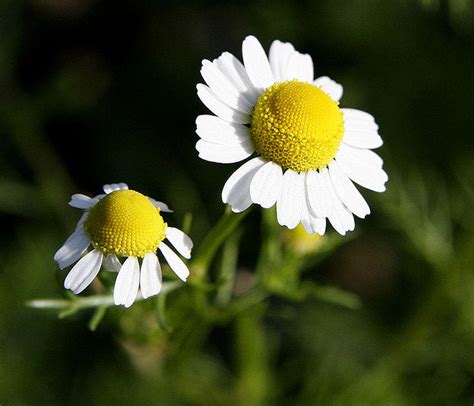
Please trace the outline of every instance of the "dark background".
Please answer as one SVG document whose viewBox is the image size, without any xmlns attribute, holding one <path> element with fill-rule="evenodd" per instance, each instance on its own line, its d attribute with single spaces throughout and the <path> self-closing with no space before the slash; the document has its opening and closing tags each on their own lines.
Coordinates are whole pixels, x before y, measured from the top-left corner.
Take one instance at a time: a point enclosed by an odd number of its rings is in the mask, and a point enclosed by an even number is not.
<svg viewBox="0 0 474 406">
<path fill-rule="evenodd" d="M 0 405 L 77 404 L 304 404 L 465 405 L 474 403 L 474 215 L 473 113 L 474 100 L 474 4 L 468 0 L 250 2 L 49 0 L 3 1 L 0 7 Z M 292 42 L 298 50 L 312 54 L 317 76 L 328 75 L 345 86 L 341 106 L 363 109 L 375 116 L 385 143 L 379 151 L 389 175 L 388 191 L 381 195 L 364 191 L 373 213 L 365 221 L 357 221 L 356 232 L 344 239 L 328 233 L 340 243 L 330 255 L 303 273 L 306 279 L 338 287 L 358 295 L 361 305 L 353 309 L 317 297 L 297 301 L 277 295 L 229 321 L 199 334 L 200 325 L 179 317 L 172 323 L 177 331 L 186 329 L 200 337 L 194 347 L 175 344 L 173 335 L 151 326 L 142 318 L 147 304 L 136 305 L 129 311 L 113 309 L 95 333 L 87 329 L 88 312 L 65 319 L 24 306 L 26 301 L 41 297 L 64 297 L 62 281 L 66 273 L 58 271 L 51 257 L 72 230 L 79 214 L 66 205 L 70 194 L 79 192 L 96 195 L 104 183 L 124 181 L 135 189 L 166 202 L 175 210 L 171 220 L 179 226 L 187 212 L 193 213 L 192 237 L 197 244 L 225 209 L 220 200 L 221 186 L 238 165 L 219 165 L 200 160 L 195 149 L 195 117 L 208 112 L 196 95 L 201 59 L 213 59 L 226 50 L 241 58 L 241 42 L 249 33 L 258 37 L 266 51 L 274 39 Z M 251 274 L 259 247 L 244 243 L 238 262 Z M 245 235 L 252 239 L 259 231 L 261 210 L 256 209 L 245 221 Z"/>
</svg>

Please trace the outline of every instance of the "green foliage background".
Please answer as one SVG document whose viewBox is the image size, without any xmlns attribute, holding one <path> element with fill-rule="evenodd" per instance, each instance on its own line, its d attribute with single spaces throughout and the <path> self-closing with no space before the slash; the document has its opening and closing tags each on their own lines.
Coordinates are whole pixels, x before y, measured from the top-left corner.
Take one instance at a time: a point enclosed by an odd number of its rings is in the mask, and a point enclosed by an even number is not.
<svg viewBox="0 0 474 406">
<path fill-rule="evenodd" d="M 455 0 L 250 2 L 50 0 L 4 1 L 0 4 L 0 405 L 208 404 L 389 405 L 465 405 L 474 403 L 474 180 L 472 108 L 474 104 L 474 6 L 471 0 Z M 237 166 L 207 163 L 197 158 L 194 117 L 207 111 L 196 96 L 201 58 L 213 59 L 226 50 L 240 57 L 241 42 L 248 33 L 256 35 L 267 50 L 274 38 L 292 42 L 298 50 L 312 54 L 317 75 L 328 75 L 344 85 L 343 106 L 370 111 L 377 119 L 385 144 L 380 151 L 390 178 L 386 194 L 364 193 L 373 211 L 349 237 L 341 238 L 332 231 L 306 256 L 296 251 L 284 231 L 274 225 L 273 212 L 255 209 L 228 240 L 212 269 L 237 264 L 236 288 L 245 289 L 258 272 L 266 280 L 267 292 L 231 309 L 217 304 L 209 316 L 192 307 L 192 291 L 186 287 L 168 294 L 166 302 L 155 299 L 133 305 L 132 309 L 110 308 L 94 333 L 87 328 L 93 311 L 85 310 L 65 319 L 24 305 L 38 297 L 66 298 L 62 283 L 66 273 L 58 271 L 51 257 L 72 230 L 80 214 L 66 205 L 71 193 L 97 194 L 104 183 L 120 181 L 168 203 L 176 211 L 168 221 L 181 226 L 187 212 L 193 214 L 190 233 L 197 245 L 225 210 L 219 196 L 225 180 Z M 270 245 L 258 246 L 259 237 Z"/>
</svg>

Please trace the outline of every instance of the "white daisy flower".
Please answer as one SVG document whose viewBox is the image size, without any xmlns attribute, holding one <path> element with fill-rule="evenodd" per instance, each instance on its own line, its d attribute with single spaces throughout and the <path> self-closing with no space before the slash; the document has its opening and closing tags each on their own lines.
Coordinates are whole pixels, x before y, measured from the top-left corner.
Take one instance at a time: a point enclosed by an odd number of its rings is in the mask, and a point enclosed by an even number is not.
<svg viewBox="0 0 474 406">
<path fill-rule="evenodd" d="M 128 307 L 133 304 L 140 289 L 143 299 L 160 293 L 162 282 L 162 273 L 156 250 L 160 250 L 170 267 L 182 281 L 186 281 L 189 274 L 188 268 L 175 252 L 164 242 L 165 237 L 180 254 L 189 260 L 193 244 L 190 238 L 177 228 L 169 227 L 159 212 L 171 212 L 167 205 L 129 189 L 124 183 L 105 185 L 103 189 L 105 193 L 91 198 L 81 194 L 73 195 L 69 204 L 73 207 L 85 210 L 74 232 L 56 253 L 54 259 L 62 270 L 77 261 L 65 279 L 64 286 L 79 295 L 95 278 L 103 265 L 107 271 L 118 272 L 113 294 L 115 304 Z M 91 244 L 93 249 L 83 255 Z M 126 258 L 123 262 L 118 258 Z"/>
<path fill-rule="evenodd" d="M 196 145 L 200 157 L 205 160 L 221 163 L 235 163 L 256 154 L 232 174 L 224 186 L 222 193 L 223 202 L 229 204 L 234 212 L 245 211 L 253 202 L 267 209 L 276 204 L 278 223 L 291 229 L 301 223 L 308 233 L 325 234 L 326 218 L 341 235 L 355 227 L 353 214 L 363 219 L 370 211 L 368 205 L 353 183 L 378 192 L 383 192 L 388 178 L 382 167 L 383 160 L 371 150 L 383 145 L 375 119 L 369 114 L 360 110 L 338 107 L 343 91 L 342 86 L 326 76 L 315 79 L 311 56 L 297 52 L 291 43 L 272 42 L 268 58 L 258 39 L 249 35 L 242 43 L 243 63 L 227 51 L 213 61 L 203 60 L 201 73 L 206 84 L 197 84 L 197 92 L 200 99 L 215 115 L 200 115 L 196 121 L 196 132 L 200 138 Z"/>
</svg>

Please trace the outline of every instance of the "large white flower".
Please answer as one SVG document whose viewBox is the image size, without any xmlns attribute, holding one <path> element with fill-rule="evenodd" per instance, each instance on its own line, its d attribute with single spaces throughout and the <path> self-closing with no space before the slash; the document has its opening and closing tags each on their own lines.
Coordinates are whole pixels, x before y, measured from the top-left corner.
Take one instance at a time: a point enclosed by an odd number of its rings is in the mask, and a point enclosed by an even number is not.
<svg viewBox="0 0 474 406">
<path fill-rule="evenodd" d="M 195 146 L 203 160 L 221 163 L 235 163 L 257 154 L 233 172 L 222 190 L 222 201 L 229 204 L 234 212 L 241 212 L 254 203 L 268 209 L 276 204 L 278 223 L 291 229 L 302 223 L 308 233 L 325 234 L 326 218 L 338 232 L 343 235 L 355 226 L 353 214 L 363 219 L 370 211 L 368 205 L 353 183 L 378 192 L 383 192 L 388 178 L 382 167 L 383 160 L 371 150 L 382 145 L 377 126 L 371 114 L 355 109 L 339 108 L 339 101 L 343 93 L 342 86 L 325 76 L 314 79 L 313 61 L 309 55 L 298 53 L 291 44 L 278 41 L 272 43 L 268 58 L 258 40 L 250 35 L 242 42 L 243 63 L 227 51 L 213 61 L 203 60 L 201 73 L 206 84 L 197 84 L 197 93 L 201 100 L 215 115 L 200 115 L 196 121 L 199 140 Z"/>
<path fill-rule="evenodd" d="M 143 299 L 160 293 L 162 282 L 162 273 L 156 250 L 160 250 L 170 267 L 182 281 L 186 281 L 189 271 L 186 265 L 170 247 L 163 242 L 165 237 L 182 256 L 189 259 L 193 244 L 190 238 L 177 228 L 169 227 L 159 212 L 171 212 L 167 205 L 129 189 L 124 183 L 105 185 L 103 189 L 105 193 L 91 198 L 81 194 L 73 195 L 69 204 L 85 211 L 80 219 L 74 232 L 56 253 L 54 259 L 62 270 L 77 261 L 65 279 L 64 286 L 77 294 L 83 291 L 95 278 L 103 265 L 107 271 L 118 272 L 114 290 L 114 301 L 116 305 L 132 306 L 140 289 Z M 93 249 L 83 255 L 91 244 Z M 123 262 L 118 258 L 126 258 Z"/>
</svg>

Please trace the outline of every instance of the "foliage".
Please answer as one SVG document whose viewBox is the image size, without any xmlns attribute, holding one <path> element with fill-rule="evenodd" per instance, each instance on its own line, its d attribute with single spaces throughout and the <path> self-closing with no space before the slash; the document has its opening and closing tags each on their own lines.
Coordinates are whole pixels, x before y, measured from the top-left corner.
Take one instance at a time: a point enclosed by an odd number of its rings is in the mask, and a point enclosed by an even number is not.
<svg viewBox="0 0 474 406">
<path fill-rule="evenodd" d="M 474 402 L 474 214 L 473 123 L 467 111 L 474 104 L 473 5 L 465 0 L 363 2 L 359 1 L 269 2 L 136 2 L 35 0 L 30 2 L 5 1 L 0 6 L 0 137 L 0 217 L 2 225 L 0 252 L 0 404 L 210 404 L 459 405 Z M 385 144 L 381 151 L 390 177 L 387 194 L 367 196 L 373 213 L 346 238 L 334 234 L 311 239 L 278 227 L 272 210 L 257 210 L 237 216 L 224 212 L 219 190 L 234 167 L 205 164 L 195 156 L 194 118 L 204 112 L 194 93 L 201 59 L 213 57 L 224 48 L 238 55 L 243 36 L 255 33 L 267 47 L 274 38 L 290 41 L 315 58 L 317 72 L 330 75 L 345 85 L 344 104 L 370 111 L 377 118 Z M 76 224 L 78 214 L 66 206 L 70 194 L 79 191 L 92 194 L 104 183 L 124 181 L 174 207 L 174 224 L 184 223 L 196 244 L 189 284 L 181 284 L 169 271 L 164 293 L 126 309 L 111 306 L 107 274 L 84 295 L 70 297 L 61 286 L 66 273 L 56 269 L 52 256 Z"/>
</svg>

